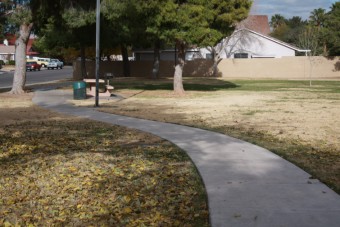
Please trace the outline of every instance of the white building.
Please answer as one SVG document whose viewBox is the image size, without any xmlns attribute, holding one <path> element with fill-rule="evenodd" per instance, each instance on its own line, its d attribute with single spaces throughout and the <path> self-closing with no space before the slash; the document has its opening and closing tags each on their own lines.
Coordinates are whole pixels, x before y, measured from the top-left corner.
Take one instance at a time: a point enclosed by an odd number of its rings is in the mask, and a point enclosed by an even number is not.
<svg viewBox="0 0 340 227">
<path fill-rule="evenodd" d="M 270 32 L 270 28 L 267 15 L 249 15 L 248 18 L 240 22 L 236 27 L 236 29 L 231 36 L 224 39 L 215 47 L 216 52 L 220 54 L 220 58 L 276 58 L 296 56 L 296 52 L 308 52 L 308 50 L 304 50 L 269 36 Z M 209 59 L 213 58 L 210 48 L 196 48 L 186 50 L 186 60 L 188 61 L 193 60 L 198 58 Z M 140 50 L 135 52 L 136 56 L 136 60 L 152 61 L 154 59 L 153 50 Z M 162 50 L 160 54 L 161 60 L 174 60 L 176 55 L 176 50 L 172 49 Z"/>
<path fill-rule="evenodd" d="M 219 45 L 223 45 L 222 51 L 221 58 L 279 58 L 283 57 L 296 56 L 296 52 L 308 52 L 307 50 L 303 50 L 291 45 L 274 38 L 251 30 L 246 28 L 242 28 L 234 32 L 231 36 L 224 39 Z"/>
</svg>

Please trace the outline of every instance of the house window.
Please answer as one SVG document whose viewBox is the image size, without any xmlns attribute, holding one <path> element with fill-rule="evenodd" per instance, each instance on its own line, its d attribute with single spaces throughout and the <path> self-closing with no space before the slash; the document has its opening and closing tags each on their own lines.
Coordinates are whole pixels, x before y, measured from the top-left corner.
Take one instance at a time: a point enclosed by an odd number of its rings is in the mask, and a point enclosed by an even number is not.
<svg viewBox="0 0 340 227">
<path fill-rule="evenodd" d="M 213 59 L 213 54 L 209 53 L 206 54 L 206 59 Z"/>
<path fill-rule="evenodd" d="M 187 51 L 185 56 L 185 60 L 190 61 L 197 59 L 202 59 L 202 56 L 200 52 L 198 51 Z"/>
<path fill-rule="evenodd" d="M 234 56 L 234 58 L 248 58 L 248 53 L 235 53 Z"/>
</svg>

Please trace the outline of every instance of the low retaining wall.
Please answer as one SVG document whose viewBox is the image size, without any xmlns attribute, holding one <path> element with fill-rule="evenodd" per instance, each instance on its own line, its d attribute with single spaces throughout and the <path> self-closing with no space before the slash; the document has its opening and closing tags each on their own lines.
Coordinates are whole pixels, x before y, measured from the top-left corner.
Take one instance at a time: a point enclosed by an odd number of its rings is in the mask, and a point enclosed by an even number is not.
<svg viewBox="0 0 340 227">
<path fill-rule="evenodd" d="M 340 58 L 338 57 L 331 59 L 323 57 L 285 57 L 281 58 L 273 58 L 251 59 L 225 59 L 220 62 L 219 67 L 222 77 L 239 78 L 258 78 L 281 79 L 309 79 L 310 77 L 316 79 L 340 79 Z"/>
<path fill-rule="evenodd" d="M 243 59 L 223 59 L 218 66 L 221 76 L 229 78 L 253 78 L 284 79 L 309 79 L 310 77 L 314 79 L 340 79 L 340 58 L 336 57 L 331 59 L 322 57 L 285 57 L 281 58 Z M 186 61 L 183 74 L 184 77 L 202 77 L 211 76 L 213 62 L 210 60 L 202 60 Z M 130 67 L 131 77 L 142 77 L 151 78 L 153 63 L 150 61 L 129 61 Z M 112 62 L 100 62 L 100 77 L 103 78 L 106 73 L 111 73 L 116 77 L 123 77 L 123 62 L 119 61 Z M 160 77 L 173 77 L 174 73 L 174 61 L 160 61 Z M 91 61 L 86 62 L 87 78 L 95 78 L 95 62 Z M 81 80 L 80 62 L 78 61 L 73 64 L 74 69 L 73 74 L 74 80 Z"/>
</svg>

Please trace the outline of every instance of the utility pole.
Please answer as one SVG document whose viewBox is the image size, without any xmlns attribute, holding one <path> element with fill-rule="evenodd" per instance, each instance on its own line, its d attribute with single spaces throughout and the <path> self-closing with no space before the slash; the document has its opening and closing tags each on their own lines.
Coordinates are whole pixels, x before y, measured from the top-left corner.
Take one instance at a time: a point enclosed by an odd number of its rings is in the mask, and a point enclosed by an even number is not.
<svg viewBox="0 0 340 227">
<path fill-rule="evenodd" d="M 99 107 L 99 75 L 100 57 L 100 0 L 97 0 L 96 13 L 96 82 L 95 101 L 95 107 Z"/>
</svg>

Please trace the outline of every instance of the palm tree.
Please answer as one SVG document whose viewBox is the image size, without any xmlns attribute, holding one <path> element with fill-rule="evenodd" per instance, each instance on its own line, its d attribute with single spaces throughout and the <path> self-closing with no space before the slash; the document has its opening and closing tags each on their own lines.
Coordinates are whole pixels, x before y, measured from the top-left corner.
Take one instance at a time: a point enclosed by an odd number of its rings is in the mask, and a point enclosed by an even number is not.
<svg viewBox="0 0 340 227">
<path fill-rule="evenodd" d="M 309 16 L 310 22 L 310 23 L 316 27 L 317 27 L 317 31 L 320 32 L 322 29 L 324 25 L 326 18 L 326 14 L 325 9 L 319 8 L 318 9 L 314 9 L 311 13 L 310 18 Z M 326 43 L 327 42 L 323 41 L 323 49 L 324 55 L 327 55 L 327 48 Z"/>
<path fill-rule="evenodd" d="M 306 21 L 303 21 L 301 17 L 299 16 L 293 16 L 292 18 L 288 19 L 287 24 L 288 22 L 288 24 L 291 28 L 295 28 L 300 27 L 306 25 Z"/>
<path fill-rule="evenodd" d="M 284 18 L 285 17 L 279 14 L 276 14 L 272 16 L 271 19 L 270 24 L 273 29 L 274 30 L 275 30 L 282 25 L 286 23 L 286 19 Z"/>
<path fill-rule="evenodd" d="M 312 22 L 315 26 L 320 28 L 321 27 L 324 25 L 326 15 L 325 10 L 326 9 L 319 8 L 318 9 L 314 9 L 311 13 L 310 17 L 309 17 L 311 24 Z"/>
</svg>

